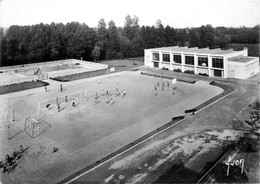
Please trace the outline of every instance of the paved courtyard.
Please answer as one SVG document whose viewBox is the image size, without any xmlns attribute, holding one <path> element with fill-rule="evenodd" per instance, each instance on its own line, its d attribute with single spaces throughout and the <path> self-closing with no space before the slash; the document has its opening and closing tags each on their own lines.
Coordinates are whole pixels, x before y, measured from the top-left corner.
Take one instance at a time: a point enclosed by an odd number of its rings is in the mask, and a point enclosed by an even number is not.
<svg viewBox="0 0 260 184">
<path fill-rule="evenodd" d="M 186 109 L 195 107 L 201 103 L 224 91 L 222 89 L 205 83 L 197 83 L 193 84 L 178 82 L 173 86 L 169 80 L 140 75 L 140 72 L 121 72 L 102 76 L 63 84 L 64 89 L 63 93 L 59 91 L 60 83 L 52 81 L 47 93 L 41 88 L 29 90 L 29 96 L 23 91 L 11 94 L 1 96 L 4 106 L 1 107 L 1 161 L 6 156 L 4 155 L 9 154 L 21 144 L 28 148 L 16 169 L 8 175 L 1 175 L 6 182 L 21 183 L 21 182 L 36 183 L 55 183 L 65 178 L 113 152 L 155 129 L 170 121 L 173 116 L 183 115 Z M 37 120 L 46 122 L 52 126 L 42 132 L 38 137 L 32 138 L 23 131 L 24 127 L 24 118 L 30 116 Z M 6 125 L 6 115 L 12 116 L 15 111 L 15 121 L 7 132 Z M 126 90 L 126 97 L 115 95 L 117 87 L 120 92 Z M 61 108 L 59 113 L 56 106 L 56 97 L 58 97 Z M 107 91 L 111 91 L 111 96 L 101 95 L 102 90 Z M 114 99 L 114 104 L 106 104 L 107 97 Z M 58 153 L 51 153 L 54 146 L 59 148 Z M 46 110 L 46 103 L 50 103 L 52 108 Z M 72 97 L 76 102 L 76 107 L 72 107 Z M 98 103 L 95 103 L 96 91 L 98 94 Z M 67 94 L 69 101 L 65 104 L 64 99 Z M 172 87 L 177 87 L 174 96 Z M 155 85 L 159 85 L 155 91 Z M 7 137 L 12 138 L 7 141 Z M 164 90 L 162 88 L 164 82 Z"/>
<path fill-rule="evenodd" d="M 215 80 L 224 84 L 234 87 L 235 91 L 231 94 L 200 111 L 193 116 L 189 116 L 183 121 L 175 126 L 171 127 L 128 151 L 114 158 L 92 170 L 86 170 L 69 178 L 67 181 L 74 183 L 94 182 L 97 183 L 151 183 L 149 182 L 162 183 L 169 182 L 171 183 L 188 182 L 195 183 L 201 176 L 202 172 L 207 163 L 213 161 L 218 155 L 223 147 L 238 136 L 241 132 L 234 130 L 232 126 L 234 121 L 242 121 L 240 113 L 250 104 L 256 100 L 259 100 L 259 74 L 246 80 L 239 80 L 212 78 L 198 76 L 178 74 L 174 77 L 179 77 L 200 80 Z M 146 69 L 145 67 L 145 71 L 158 73 L 161 71 Z M 250 177 L 250 182 L 256 182 L 255 178 Z"/>
</svg>

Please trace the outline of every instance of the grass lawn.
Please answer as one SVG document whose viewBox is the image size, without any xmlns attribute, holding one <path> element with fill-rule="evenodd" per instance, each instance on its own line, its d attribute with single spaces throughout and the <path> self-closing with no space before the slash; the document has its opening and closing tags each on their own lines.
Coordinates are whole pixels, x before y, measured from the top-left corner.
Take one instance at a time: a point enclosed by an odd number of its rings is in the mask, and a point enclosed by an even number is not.
<svg viewBox="0 0 260 184">
<path fill-rule="evenodd" d="M 69 75 L 65 76 L 50 78 L 50 79 L 62 82 L 67 82 L 77 80 L 88 78 L 89 78 L 102 75 L 106 74 L 106 70 L 100 70 L 98 71 L 92 71 L 76 74 Z"/>
<path fill-rule="evenodd" d="M 250 56 L 259 57 L 259 52 L 260 44 L 230 44 L 229 46 L 235 50 L 241 50 L 245 47 L 249 48 L 248 49 L 248 55 Z"/>
<path fill-rule="evenodd" d="M 38 81 L 24 82 L 18 84 L 14 84 L 10 85 L 0 86 L 0 95 L 2 94 L 6 94 L 20 91 L 30 89 L 41 87 L 49 85 L 47 82 L 40 81 L 36 80 Z"/>
<path fill-rule="evenodd" d="M 132 70 L 134 68 L 138 68 L 136 67 L 142 66 L 144 65 L 144 61 L 143 58 L 132 58 L 134 59 L 130 59 L 116 60 L 106 61 L 102 62 L 102 64 L 106 64 L 110 67 L 108 68 L 114 67 L 115 69 L 115 71 L 121 71 Z"/>
</svg>

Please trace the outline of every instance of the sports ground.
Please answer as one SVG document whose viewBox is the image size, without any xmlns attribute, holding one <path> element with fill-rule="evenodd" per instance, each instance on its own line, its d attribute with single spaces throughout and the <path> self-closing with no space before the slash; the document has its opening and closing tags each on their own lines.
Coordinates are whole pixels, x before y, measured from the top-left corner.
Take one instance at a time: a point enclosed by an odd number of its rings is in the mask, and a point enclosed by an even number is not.
<svg viewBox="0 0 260 184">
<path fill-rule="evenodd" d="M 219 94 L 223 92 L 223 89 L 210 85 L 206 82 L 197 82 L 193 84 L 178 81 L 174 84 L 168 79 L 154 77 L 141 75 L 139 71 L 125 71 L 67 83 L 63 83 L 63 92 L 60 91 L 60 82 L 51 81 L 50 85 L 46 93 L 44 87 L 36 89 L 30 90 L 28 95 L 25 91 L 18 92 L 10 95 L 2 96 L 5 100 L 1 109 L 1 125 L 12 122 L 9 129 L 5 128 L 1 128 L 1 149 L 0 156 L 2 161 L 6 154 L 10 154 L 18 145 L 22 144 L 29 149 L 25 156 L 21 161 L 18 168 L 8 176 L 9 180 L 15 183 L 27 182 L 30 183 L 55 183 L 90 165 L 150 132 L 171 121 L 172 117 L 183 116 L 186 109 L 191 109 Z M 36 127 L 34 139 L 24 131 L 25 127 L 25 118 L 31 117 L 40 123 L 40 128 Z M 54 146 L 59 148 L 58 153 L 51 153 Z M 102 94 L 102 90 L 109 91 L 109 95 Z M 121 93 L 124 89 L 126 93 L 125 97 Z M 57 103 L 57 97 L 60 109 L 58 112 Z M 72 106 L 73 99 L 75 100 L 76 106 Z M 116 88 L 120 93 L 118 97 L 116 94 Z M 65 96 L 69 98 L 65 103 Z M 107 103 L 112 98 L 113 100 Z"/>
</svg>

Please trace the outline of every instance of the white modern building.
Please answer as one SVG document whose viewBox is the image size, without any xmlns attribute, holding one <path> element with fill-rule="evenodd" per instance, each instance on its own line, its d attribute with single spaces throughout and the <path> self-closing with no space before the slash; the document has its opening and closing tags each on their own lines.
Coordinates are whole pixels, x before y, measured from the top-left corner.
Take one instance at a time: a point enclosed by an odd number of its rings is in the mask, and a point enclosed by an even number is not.
<svg viewBox="0 0 260 184">
<path fill-rule="evenodd" d="M 232 49 L 227 50 L 203 48 L 199 49 L 198 47 L 191 48 L 185 47 L 171 46 L 173 47 L 165 47 L 159 48 L 145 49 L 145 66 L 151 67 L 178 71 L 197 74 L 202 74 L 210 76 L 216 76 L 226 78 L 234 78 L 245 79 L 259 72 L 259 57 L 248 57 L 248 52 L 247 48 L 243 48 L 245 49 L 240 51 L 235 51 Z"/>
</svg>

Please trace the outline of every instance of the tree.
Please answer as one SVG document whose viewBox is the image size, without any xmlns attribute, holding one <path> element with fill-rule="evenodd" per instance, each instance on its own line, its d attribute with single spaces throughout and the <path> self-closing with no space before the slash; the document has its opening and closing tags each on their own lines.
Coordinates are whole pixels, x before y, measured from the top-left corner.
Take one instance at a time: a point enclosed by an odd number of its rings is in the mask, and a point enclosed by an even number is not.
<svg viewBox="0 0 260 184">
<path fill-rule="evenodd" d="M 134 15 L 132 19 L 130 15 L 128 15 L 125 17 L 124 32 L 124 36 L 126 36 L 129 40 L 133 40 L 136 35 L 138 34 L 139 28 L 139 19 L 138 17 Z"/>
<path fill-rule="evenodd" d="M 253 106 L 252 109 L 253 109 L 251 112 L 250 120 L 247 120 L 238 124 L 238 122 L 234 122 L 233 124 L 233 128 L 236 130 L 243 131 L 243 136 L 241 136 L 237 142 L 237 146 L 240 151 L 246 153 L 251 152 L 255 152 L 260 150 L 260 145 L 259 138 L 260 134 L 259 130 L 260 126 L 260 113 L 259 115 L 260 108 L 260 104 L 258 100 Z M 257 139 L 255 138 L 256 136 L 257 138 Z"/>
<path fill-rule="evenodd" d="M 188 39 L 186 38 L 188 38 L 187 34 L 186 29 L 181 29 L 177 30 L 177 36 L 176 34 L 177 40 L 177 44 L 180 46 L 185 46 L 186 45 L 186 41 L 188 41 Z"/>
<path fill-rule="evenodd" d="M 200 39 L 201 35 L 200 37 L 200 33 L 197 29 L 193 28 L 195 29 L 191 29 L 189 32 L 189 43 L 190 47 L 196 47 L 202 45 Z"/>
<path fill-rule="evenodd" d="M 213 47 L 215 45 L 214 40 L 214 30 L 211 25 L 209 25 L 203 26 L 205 25 L 201 26 L 200 31 L 200 45 L 198 46 L 203 47 Z"/>
<path fill-rule="evenodd" d="M 163 27 L 163 25 L 160 19 L 157 19 L 155 24 L 155 28 L 160 29 L 158 28 Z"/>
<path fill-rule="evenodd" d="M 100 53 L 101 51 L 100 59 L 104 59 L 106 58 L 107 42 L 107 30 L 106 26 L 107 26 L 105 21 L 103 18 L 99 20 L 98 24 L 97 35 L 98 39 L 98 43 L 95 44 L 99 47 L 100 47 Z"/>
<path fill-rule="evenodd" d="M 7 42 L 6 37 L 3 37 L 2 39 L 1 37 L 0 50 L 1 48 L 0 53 L 1 51 L 0 56 L 0 66 L 6 66 L 8 65 L 7 54 Z"/>
<path fill-rule="evenodd" d="M 107 32 L 106 25 L 107 27 L 105 20 L 102 18 L 101 18 L 98 23 L 98 31 L 97 29 L 98 39 L 101 40 L 106 40 L 107 38 Z"/>
<path fill-rule="evenodd" d="M 100 47 L 96 46 L 95 46 L 92 52 L 92 55 L 94 59 L 94 61 L 98 61 L 100 58 L 101 53 L 100 49 L 101 51 Z"/>
<path fill-rule="evenodd" d="M 7 56 L 8 61 L 9 61 L 11 62 L 7 64 L 13 65 L 17 64 L 15 60 L 15 57 L 18 56 L 19 52 L 19 43 L 17 39 L 10 39 L 9 41 L 8 39 L 7 46 Z"/>
<path fill-rule="evenodd" d="M 259 43 L 259 31 L 260 25 L 250 28 L 245 27 L 233 28 L 218 27 L 214 28 L 210 25 L 202 26 L 198 28 L 186 29 L 175 29 L 169 26 L 164 27 L 160 19 L 157 20 L 154 26 L 139 26 L 139 18 L 135 16 L 126 15 L 124 27 L 116 27 L 115 21 L 108 21 L 108 28 L 104 19 L 99 20 L 97 28 L 91 28 L 84 24 L 77 22 L 70 22 L 66 24 L 59 23 L 43 24 L 44 23 L 28 26 L 19 26 L 15 25 L 11 26 L 4 32 L 4 28 L 0 28 L 0 52 L 1 66 L 5 66 L 28 63 L 49 61 L 70 58 L 75 58 L 79 59 L 82 57 L 86 60 L 97 60 L 143 56 L 143 49 L 147 48 L 162 47 L 176 45 L 182 46 L 215 47 L 225 48 L 230 42 L 237 43 Z M 94 47 L 98 47 L 100 51 L 99 57 L 93 58 L 93 50 L 98 50 Z"/>
<path fill-rule="evenodd" d="M 166 46 L 170 46 L 177 45 L 176 37 L 176 33 L 175 29 L 167 25 L 165 28 L 165 42 Z"/>
<path fill-rule="evenodd" d="M 114 21 L 112 20 L 108 23 L 107 40 L 107 46 L 106 59 L 113 59 L 117 58 L 120 51 L 120 44 L 119 35 L 117 29 L 117 28 Z"/>
<path fill-rule="evenodd" d="M 155 35 L 156 43 L 156 47 L 162 47 L 166 45 L 166 39 L 164 27 L 160 19 L 158 19 L 155 24 Z"/>
</svg>

